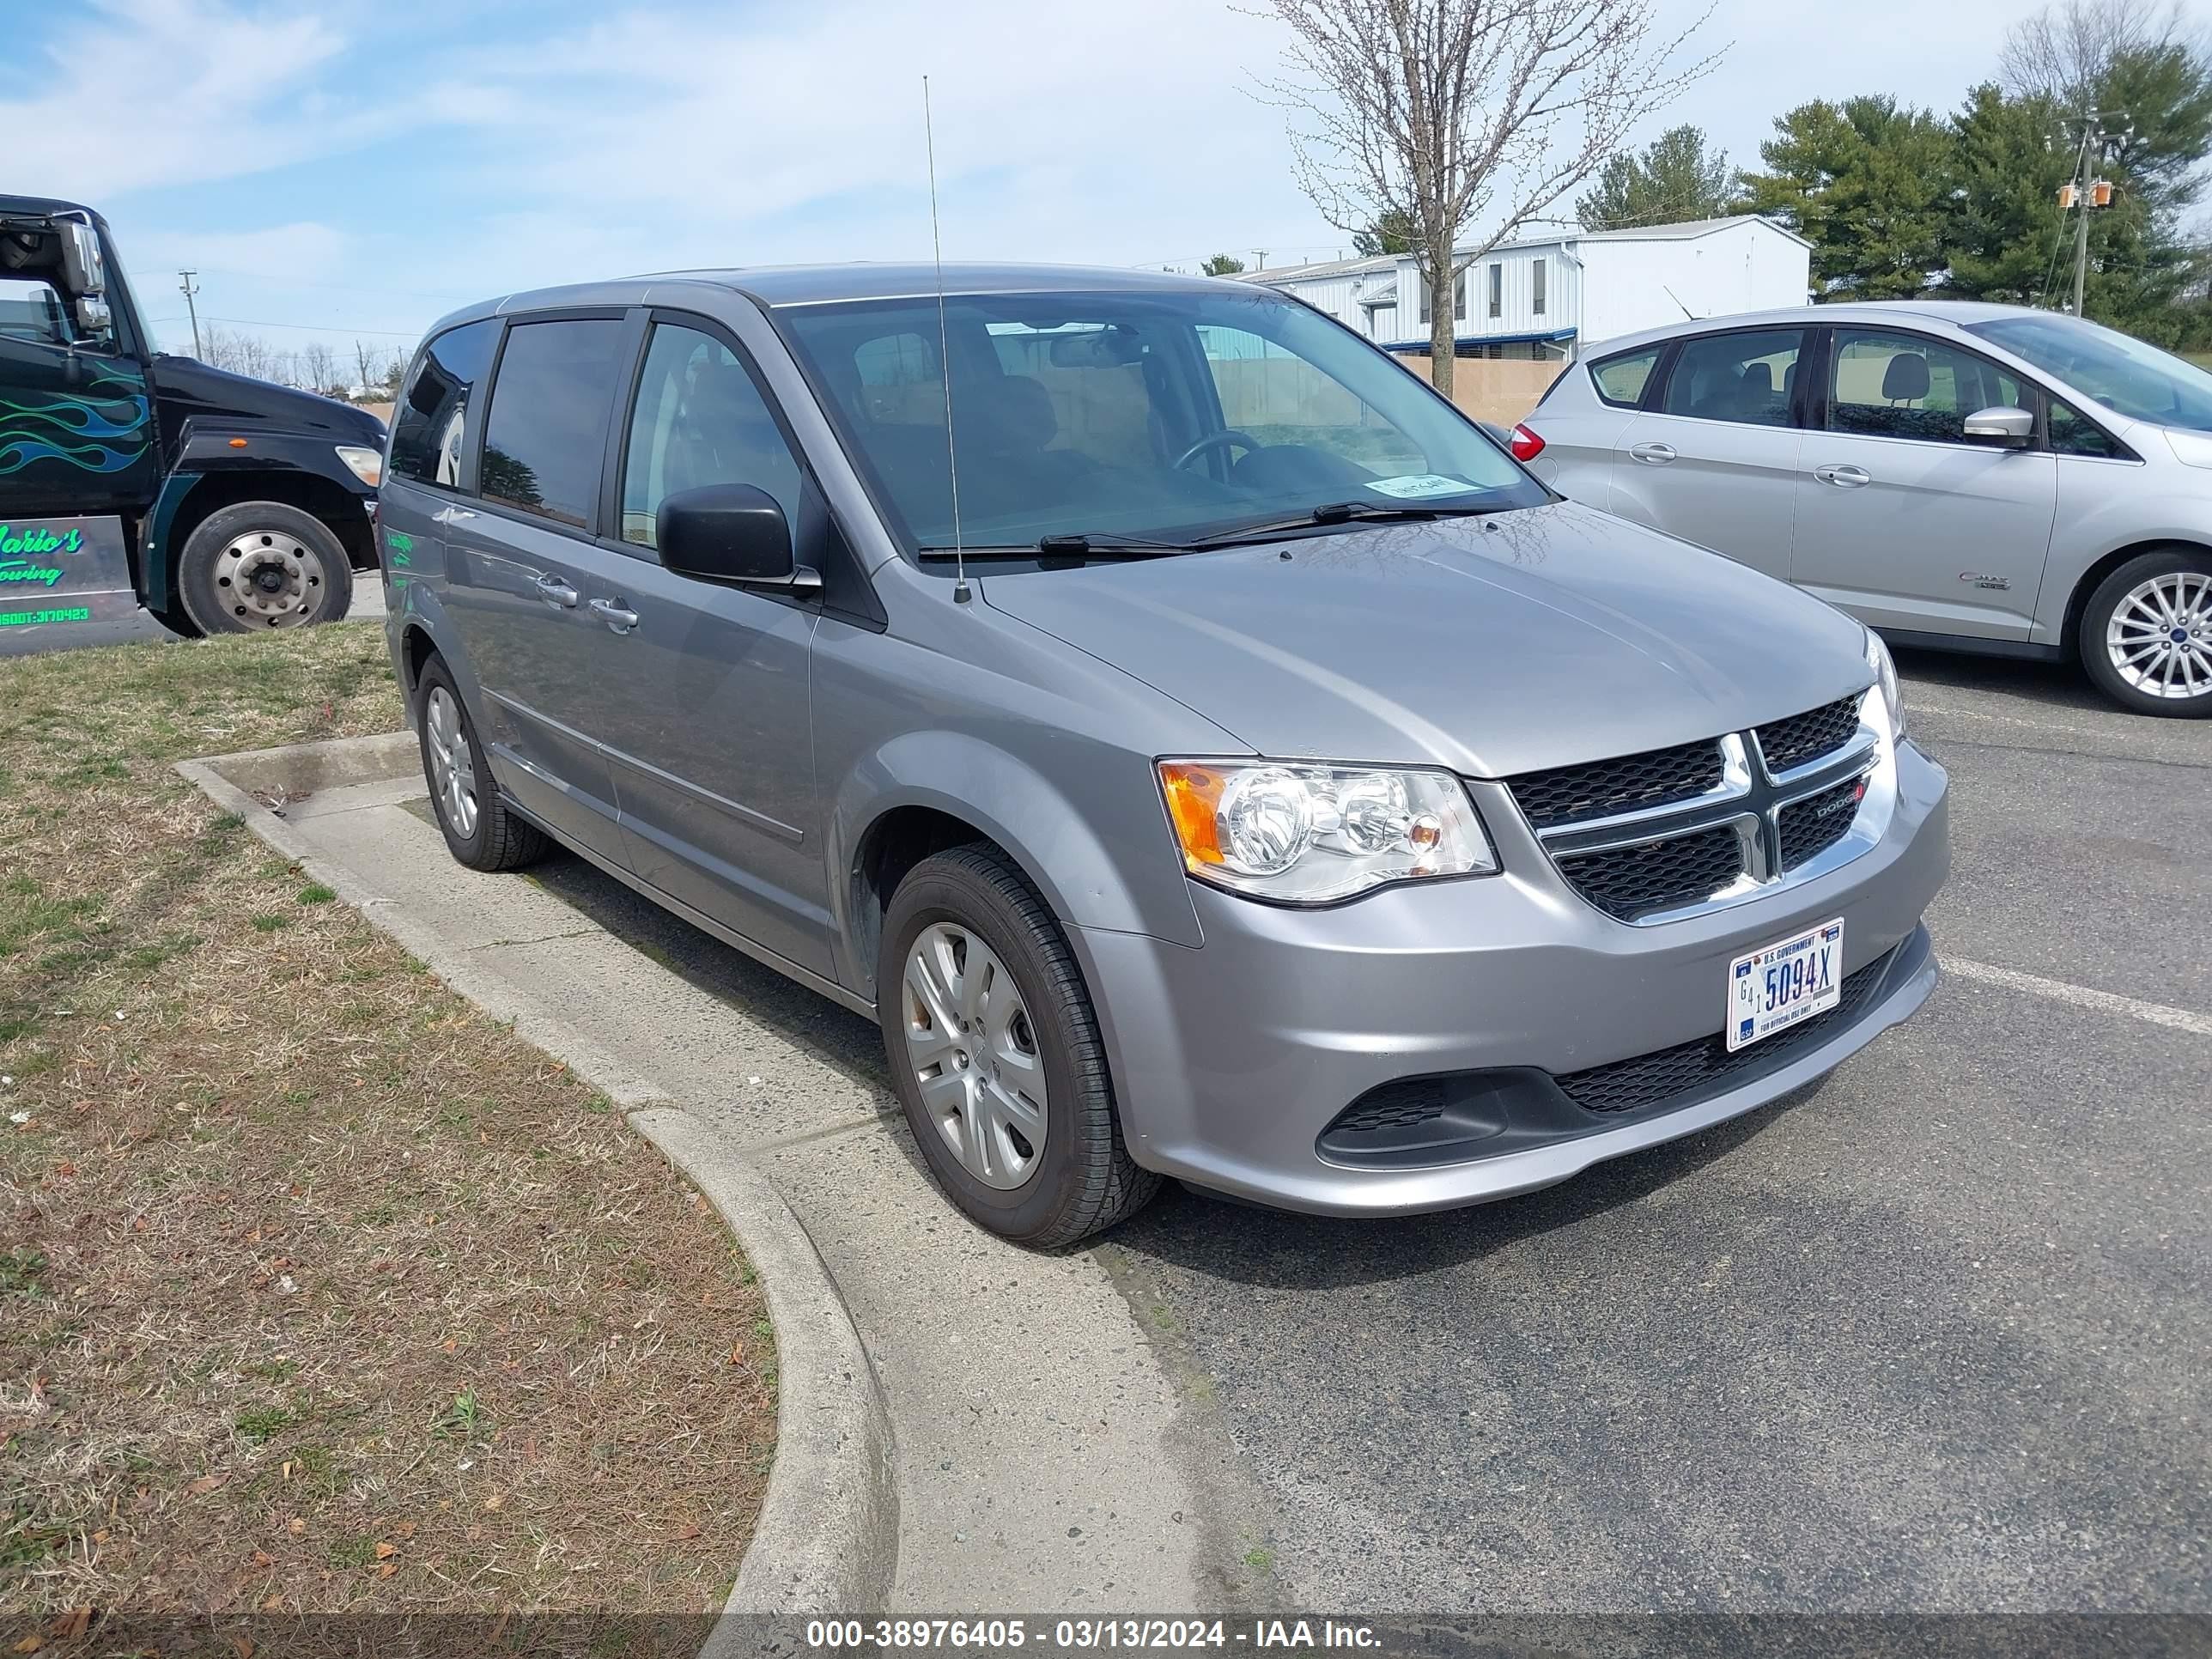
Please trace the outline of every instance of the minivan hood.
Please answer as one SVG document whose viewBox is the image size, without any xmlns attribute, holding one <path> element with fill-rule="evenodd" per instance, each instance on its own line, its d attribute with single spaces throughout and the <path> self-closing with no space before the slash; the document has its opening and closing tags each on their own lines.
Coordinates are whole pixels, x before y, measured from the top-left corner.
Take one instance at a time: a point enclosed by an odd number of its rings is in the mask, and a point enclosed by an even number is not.
<svg viewBox="0 0 2212 1659">
<path fill-rule="evenodd" d="M 991 577 L 982 584 L 986 603 L 1145 681 L 1270 757 L 1443 765 L 1464 775 L 1496 777 L 1692 741 L 1814 708 L 1869 684 L 1861 625 L 1832 607 L 1739 564 L 1588 507 L 1564 502 L 1483 518 L 1389 525 L 1231 550 L 1069 570 Z"/>
</svg>

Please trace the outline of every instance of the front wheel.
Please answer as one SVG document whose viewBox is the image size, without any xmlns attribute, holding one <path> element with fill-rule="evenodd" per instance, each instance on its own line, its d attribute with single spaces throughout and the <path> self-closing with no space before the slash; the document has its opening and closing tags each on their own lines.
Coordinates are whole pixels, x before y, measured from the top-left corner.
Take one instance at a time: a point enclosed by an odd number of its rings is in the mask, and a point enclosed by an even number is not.
<svg viewBox="0 0 2212 1659">
<path fill-rule="evenodd" d="M 2098 586 L 2083 608 L 2077 641 L 2083 665 L 2101 690 L 2125 708 L 2148 714 L 2187 718 L 2212 717 L 2212 559 L 2197 551 L 2177 548 L 2145 553 L 2122 564 Z"/>
<path fill-rule="evenodd" d="M 1152 1196 L 1159 1179 L 1130 1158 L 1121 1133 L 1100 1034 L 1087 991 L 1063 933 L 1019 869 L 999 850 L 979 842 L 938 854 L 918 864 L 898 887 L 886 915 L 877 978 L 878 1014 L 896 1090 L 917 1144 L 939 1184 L 969 1218 L 1001 1237 L 1036 1248 L 1061 1247 L 1119 1222 Z"/>
<path fill-rule="evenodd" d="M 186 541 L 178 562 L 176 595 L 189 622 L 206 635 L 253 632 L 342 620 L 350 605 L 351 568 L 344 547 L 331 528 L 301 509 L 278 502 L 246 501 L 218 510 L 197 527 Z"/>
</svg>

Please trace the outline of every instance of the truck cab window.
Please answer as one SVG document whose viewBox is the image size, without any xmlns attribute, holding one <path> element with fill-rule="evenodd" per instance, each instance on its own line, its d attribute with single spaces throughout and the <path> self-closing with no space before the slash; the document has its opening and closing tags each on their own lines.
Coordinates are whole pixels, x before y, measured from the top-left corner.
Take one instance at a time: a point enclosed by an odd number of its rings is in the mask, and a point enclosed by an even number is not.
<svg viewBox="0 0 2212 1659">
<path fill-rule="evenodd" d="M 52 283 L 42 278 L 13 274 L 0 274 L 0 336 L 49 346 L 67 347 L 80 343 L 63 298 Z"/>
</svg>

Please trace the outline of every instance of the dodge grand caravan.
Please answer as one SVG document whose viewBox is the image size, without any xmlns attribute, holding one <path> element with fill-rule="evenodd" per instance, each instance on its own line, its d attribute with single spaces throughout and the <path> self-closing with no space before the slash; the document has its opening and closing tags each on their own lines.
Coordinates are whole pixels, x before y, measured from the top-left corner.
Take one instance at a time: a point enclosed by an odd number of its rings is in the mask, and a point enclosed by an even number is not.
<svg viewBox="0 0 2212 1659">
<path fill-rule="evenodd" d="M 380 510 L 391 638 L 444 837 L 465 865 L 507 870 L 559 842 L 718 938 L 880 1023 L 895 1085 L 920 1149 L 954 1202 L 984 1226 L 1033 1245 L 1066 1243 L 1130 1213 L 1166 1175 L 1243 1200 L 1338 1215 L 1410 1213 L 1508 1196 L 1771 1101 L 1825 1073 L 1923 1003 L 1937 973 L 1922 915 L 1948 871 L 1944 773 L 1907 738 L 1888 656 L 1862 624 L 1774 580 L 1553 495 L 1428 387 L 1352 333 L 1297 302 L 1237 283 L 1079 269 L 861 266 L 664 275 L 508 297 L 447 318 L 417 354 L 392 434 Z"/>
</svg>

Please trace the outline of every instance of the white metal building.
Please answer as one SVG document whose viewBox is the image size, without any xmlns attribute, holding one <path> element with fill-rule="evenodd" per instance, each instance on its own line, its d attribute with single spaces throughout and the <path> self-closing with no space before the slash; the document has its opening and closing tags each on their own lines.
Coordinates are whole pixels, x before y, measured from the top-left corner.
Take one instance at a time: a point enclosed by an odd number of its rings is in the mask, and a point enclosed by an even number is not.
<svg viewBox="0 0 2212 1659">
<path fill-rule="evenodd" d="M 1573 232 L 1504 244 L 1484 255 L 1464 272 L 1453 301 L 1458 356 L 1568 358 L 1607 338 L 1672 321 L 1803 304 L 1810 295 L 1810 243 L 1778 224 L 1754 215 L 1594 233 Z M 1386 256 L 1248 273 L 1245 279 L 1291 292 L 1391 349 L 1426 352 L 1431 343 L 1427 298 L 1411 256 Z"/>
</svg>

